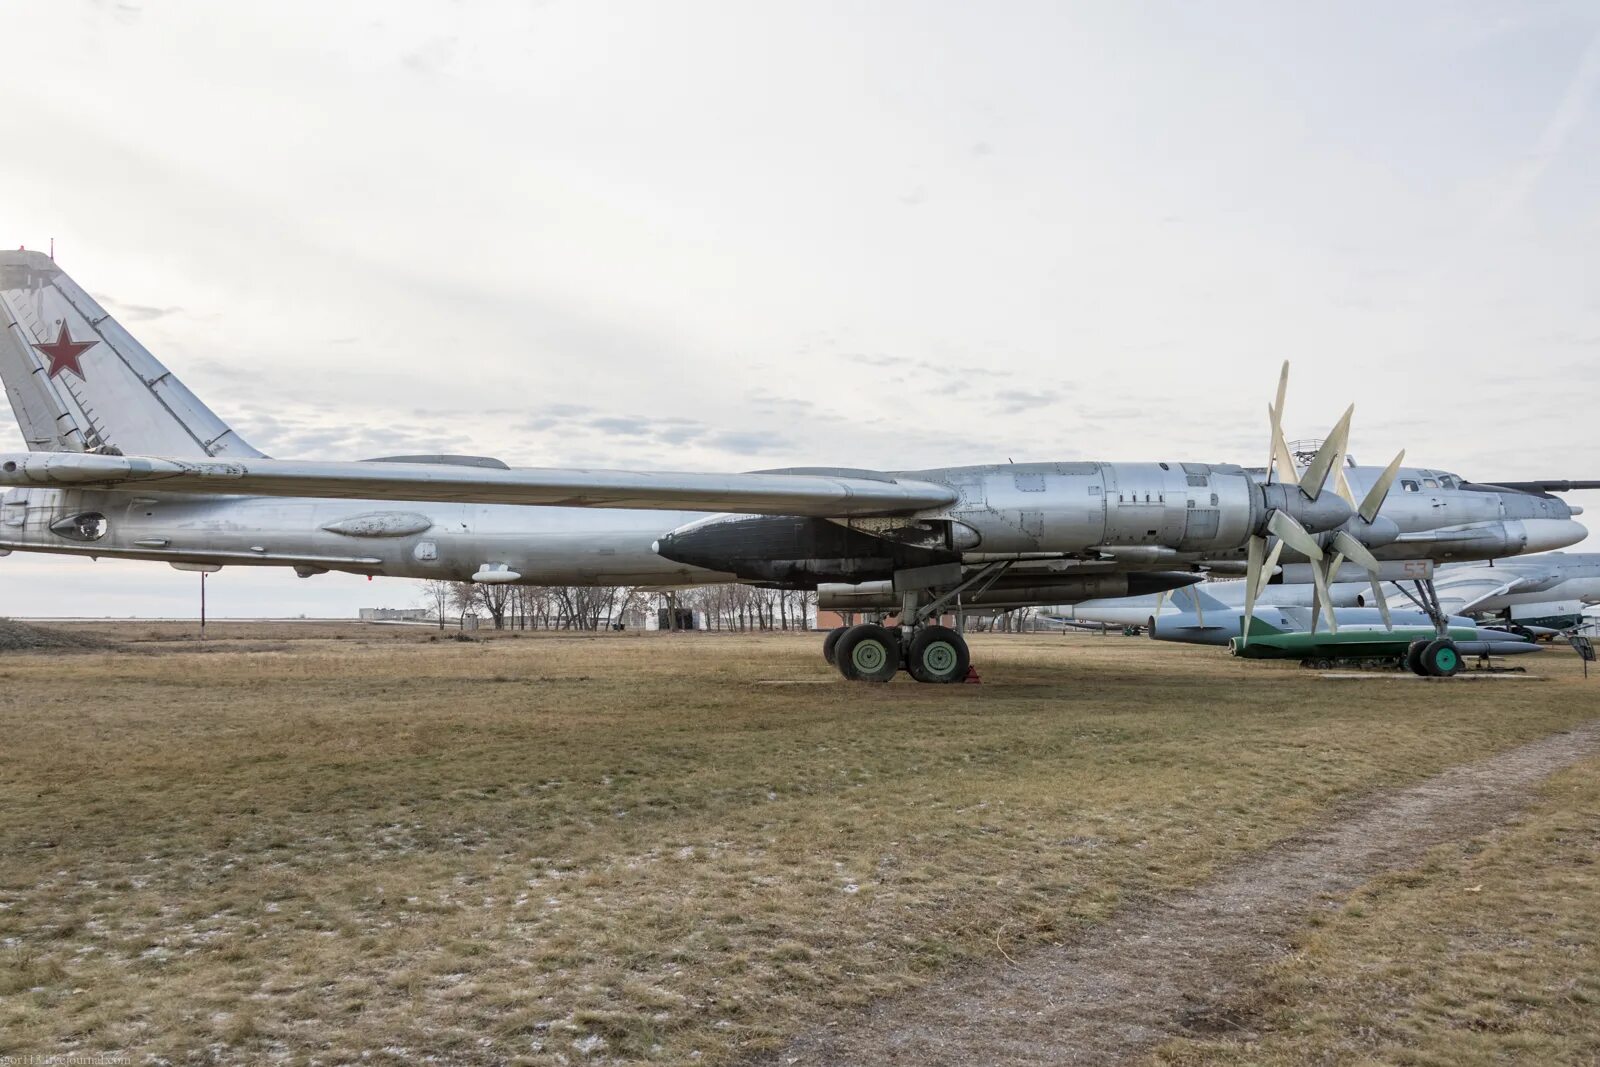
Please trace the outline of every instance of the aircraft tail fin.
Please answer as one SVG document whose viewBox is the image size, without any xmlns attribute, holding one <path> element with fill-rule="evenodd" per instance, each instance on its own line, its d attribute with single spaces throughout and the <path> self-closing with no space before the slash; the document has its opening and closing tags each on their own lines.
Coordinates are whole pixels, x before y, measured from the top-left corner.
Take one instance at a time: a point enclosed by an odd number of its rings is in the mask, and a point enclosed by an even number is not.
<svg viewBox="0 0 1600 1067">
<path fill-rule="evenodd" d="M 184 458 L 263 456 L 204 405 L 174 375 L 44 253 L 17 250 L 0 253 L 0 376 L 29 451 L 94 452 Z"/>
<path fill-rule="evenodd" d="M 1186 600 L 1191 611 L 1197 609 L 1206 612 L 1229 612 L 1236 609 L 1203 589 L 1204 582 L 1179 589 L 1172 594 L 1175 603 Z"/>
</svg>

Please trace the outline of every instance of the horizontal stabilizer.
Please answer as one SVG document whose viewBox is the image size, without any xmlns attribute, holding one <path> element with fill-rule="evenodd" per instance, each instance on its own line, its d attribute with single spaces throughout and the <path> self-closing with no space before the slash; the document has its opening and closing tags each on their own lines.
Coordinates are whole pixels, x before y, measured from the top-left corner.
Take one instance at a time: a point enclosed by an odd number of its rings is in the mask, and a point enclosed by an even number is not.
<svg viewBox="0 0 1600 1067">
<path fill-rule="evenodd" d="M 31 453 L 0 456 L 0 485 L 65 487 L 188 494 L 244 495 L 725 512 L 835 517 L 903 514 L 951 505 L 959 495 L 947 486 L 918 481 L 768 473 L 725 474 L 489 467 L 397 462 L 374 463 L 252 459 L 207 461 L 70 453 Z"/>
</svg>

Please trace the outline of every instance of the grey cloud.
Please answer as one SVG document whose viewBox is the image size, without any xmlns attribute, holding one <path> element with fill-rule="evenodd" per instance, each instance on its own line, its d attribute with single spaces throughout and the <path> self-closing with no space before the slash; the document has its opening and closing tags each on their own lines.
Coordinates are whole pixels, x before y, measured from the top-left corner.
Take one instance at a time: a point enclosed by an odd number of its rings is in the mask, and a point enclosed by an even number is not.
<svg viewBox="0 0 1600 1067">
<path fill-rule="evenodd" d="M 753 405 L 760 405 L 770 407 L 782 407 L 805 411 L 815 410 L 816 405 L 808 400 L 774 394 L 764 389 L 758 388 L 750 390 L 745 393 L 746 400 Z"/>
<path fill-rule="evenodd" d="M 997 403 L 998 409 L 1002 414 L 1017 414 L 1025 411 L 1047 406 L 1054 403 L 1060 398 L 1058 393 L 1048 390 L 1033 391 L 1018 389 L 997 390 L 992 396 Z"/>
<path fill-rule="evenodd" d="M 96 300 L 103 305 L 109 307 L 119 316 L 134 321 L 151 321 L 175 314 L 183 313 L 184 309 L 180 306 L 159 307 L 129 303 L 103 296 L 97 296 Z"/>
<path fill-rule="evenodd" d="M 600 416 L 588 420 L 587 425 L 591 428 L 605 433 L 632 436 L 645 436 L 651 432 L 649 421 L 645 419 L 625 416 Z"/>
<path fill-rule="evenodd" d="M 713 446 L 735 452 L 763 454 L 781 451 L 792 447 L 791 441 L 781 435 L 758 431 L 724 431 L 713 434 L 708 440 Z"/>
<path fill-rule="evenodd" d="M 680 425 L 658 430 L 655 434 L 655 439 L 663 444 L 676 445 L 683 445 L 703 436 L 705 431 L 703 426 L 686 426 Z"/>
</svg>

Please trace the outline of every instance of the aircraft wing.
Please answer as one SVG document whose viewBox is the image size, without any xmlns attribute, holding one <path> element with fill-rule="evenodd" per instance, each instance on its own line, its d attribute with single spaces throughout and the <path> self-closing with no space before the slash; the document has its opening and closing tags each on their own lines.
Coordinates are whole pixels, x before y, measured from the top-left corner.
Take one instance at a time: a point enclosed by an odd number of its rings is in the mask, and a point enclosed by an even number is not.
<svg viewBox="0 0 1600 1067">
<path fill-rule="evenodd" d="M 71 452 L 0 454 L 0 485 L 219 495 L 247 495 L 752 513 L 830 517 L 893 515 L 943 507 L 958 500 L 958 493 L 946 486 L 863 471 L 836 474 L 767 472 L 722 474 L 537 468 L 506 468 L 444 463 L 371 461 L 335 462 L 260 459 L 198 460 L 106 455 Z"/>
<path fill-rule="evenodd" d="M 1436 588 L 1441 609 L 1446 615 L 1459 616 L 1467 615 L 1487 600 L 1528 588 L 1536 588 L 1548 580 L 1546 576 L 1513 575 L 1508 578 L 1492 577 L 1486 575 L 1449 582 Z M 1390 606 L 1396 606 L 1396 598 L 1390 597 Z"/>
</svg>

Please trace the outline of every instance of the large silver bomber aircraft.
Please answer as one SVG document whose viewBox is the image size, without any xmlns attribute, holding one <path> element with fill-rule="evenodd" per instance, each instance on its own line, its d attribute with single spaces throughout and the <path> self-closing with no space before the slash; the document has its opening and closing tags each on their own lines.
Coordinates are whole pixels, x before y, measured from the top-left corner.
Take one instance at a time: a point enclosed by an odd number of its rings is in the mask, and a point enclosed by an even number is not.
<svg viewBox="0 0 1600 1067">
<path fill-rule="evenodd" d="M 676 585 L 739 580 L 807 587 L 827 582 L 888 583 L 901 618 L 898 632 L 863 624 L 839 640 L 836 657 L 846 677 L 883 681 L 904 667 L 921 682 L 959 681 L 969 658 L 962 636 L 930 621 L 963 594 L 1003 588 L 1048 604 L 1184 585 L 1208 559 L 1245 567 L 1253 584 L 1266 579 L 1284 550 L 1316 563 L 1327 544 L 1369 570 L 1413 533 L 1469 528 L 1459 547 L 1469 558 L 1561 547 L 1585 535 L 1561 501 L 1544 495 L 1455 486 L 1447 489 L 1450 522 L 1440 523 L 1436 504 L 1416 516 L 1385 499 L 1400 467 L 1372 472 L 1367 501 L 1323 490 L 1333 472 L 1362 485 L 1366 469 L 1342 467 L 1348 416 L 1297 482 L 1219 464 L 1086 462 L 977 466 L 894 472 L 818 468 L 726 474 L 520 468 L 472 457 L 412 456 L 356 463 L 266 458 L 223 422 L 46 255 L 20 251 L 0 254 L 0 374 L 30 452 L 0 457 L 0 549 L 156 560 L 191 570 L 238 564 L 289 566 L 305 577 L 335 569 L 361 574 L 499 582 Z"/>
</svg>

